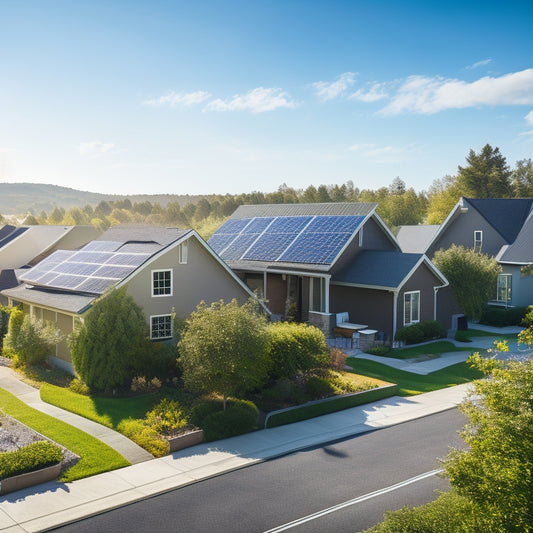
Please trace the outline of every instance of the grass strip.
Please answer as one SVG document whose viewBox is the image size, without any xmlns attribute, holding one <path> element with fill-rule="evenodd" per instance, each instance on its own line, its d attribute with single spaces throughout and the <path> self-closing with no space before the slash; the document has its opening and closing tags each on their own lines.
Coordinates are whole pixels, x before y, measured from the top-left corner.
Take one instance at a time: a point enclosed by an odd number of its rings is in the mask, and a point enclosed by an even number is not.
<svg viewBox="0 0 533 533">
<path fill-rule="evenodd" d="M 111 428 L 116 429 L 121 421 L 128 418 L 144 418 L 147 412 L 152 409 L 154 404 L 161 399 L 160 394 L 153 394 L 124 398 L 112 398 L 85 396 L 74 392 L 67 389 L 46 383 L 42 383 L 40 390 L 41 400 Z"/>
<path fill-rule="evenodd" d="M 0 407 L 5 413 L 66 448 L 80 457 L 78 462 L 61 476 L 60 481 L 67 482 L 130 465 L 126 459 L 111 447 L 92 436 L 51 416 L 30 407 L 7 391 L 0 388 Z"/>
<path fill-rule="evenodd" d="M 458 347 L 450 341 L 438 341 L 433 343 L 398 349 L 393 349 L 384 356 L 385 357 L 400 359 L 407 359 L 414 358 L 421 355 L 425 355 L 440 354 L 450 352 L 456 352 L 465 351 L 469 352 L 477 350 L 477 349 L 470 346 L 468 347 Z"/>
<path fill-rule="evenodd" d="M 316 417 L 364 404 L 381 399 L 396 395 L 397 391 L 397 385 L 388 385 L 383 387 L 372 389 L 368 391 L 342 396 L 324 401 L 300 406 L 288 409 L 271 415 L 267 418 L 265 428 L 271 428 Z"/>
<path fill-rule="evenodd" d="M 465 362 L 458 363 L 426 375 L 421 375 L 397 369 L 384 364 L 369 360 L 356 358 L 349 358 L 346 363 L 353 368 L 354 372 L 390 382 L 398 385 L 398 394 L 401 396 L 410 396 L 461 384 L 469 382 L 475 379 L 479 379 L 483 376 L 482 372 L 472 368 Z"/>
</svg>

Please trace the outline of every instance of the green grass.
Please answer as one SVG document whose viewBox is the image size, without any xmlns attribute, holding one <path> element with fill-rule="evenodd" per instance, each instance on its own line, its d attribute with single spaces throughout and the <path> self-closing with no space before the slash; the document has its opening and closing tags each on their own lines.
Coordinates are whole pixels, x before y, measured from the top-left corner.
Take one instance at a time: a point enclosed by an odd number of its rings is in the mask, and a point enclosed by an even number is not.
<svg viewBox="0 0 533 533">
<path fill-rule="evenodd" d="M 476 348 L 468 347 L 459 348 L 451 342 L 447 341 L 438 341 L 433 343 L 418 346 L 399 349 L 394 349 L 387 353 L 384 357 L 399 359 L 406 359 L 415 358 L 421 355 L 437 355 L 448 352 L 467 351 L 472 351 Z"/>
<path fill-rule="evenodd" d="M 89 419 L 106 426 L 115 429 L 122 420 L 129 418 L 144 418 L 147 413 L 161 397 L 158 393 L 124 398 L 111 398 L 86 396 L 78 394 L 67 389 L 46 383 L 42 383 L 40 390 L 41 399 L 46 402 Z"/>
<path fill-rule="evenodd" d="M 80 461 L 61 476 L 60 481 L 68 482 L 130 465 L 125 458 L 109 446 L 84 432 L 50 416 L 30 407 L 10 393 L 0 388 L 0 408 L 7 414 L 68 449 L 80 457 Z"/>
<path fill-rule="evenodd" d="M 473 337 L 494 337 L 495 340 L 501 339 L 514 340 L 517 338 L 517 334 L 500 334 L 492 332 L 488 332 L 483 330 L 472 329 L 468 328 L 470 329 L 465 330 L 467 335 L 472 338 Z"/>
<path fill-rule="evenodd" d="M 368 360 L 362 359 L 349 358 L 346 363 L 353 368 L 354 372 L 371 377 L 398 384 L 399 390 L 398 394 L 402 396 L 410 396 L 461 384 L 466 383 L 483 376 L 482 372 L 472 369 L 465 361 L 431 373 L 427 375 L 420 375 L 393 368 L 387 365 Z"/>
</svg>

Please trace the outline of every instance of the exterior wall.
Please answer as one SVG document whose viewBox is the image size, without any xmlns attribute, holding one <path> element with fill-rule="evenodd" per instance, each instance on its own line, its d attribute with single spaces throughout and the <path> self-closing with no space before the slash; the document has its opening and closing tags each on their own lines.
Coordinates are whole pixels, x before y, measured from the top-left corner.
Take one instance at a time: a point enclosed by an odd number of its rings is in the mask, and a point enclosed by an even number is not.
<svg viewBox="0 0 533 533">
<path fill-rule="evenodd" d="M 267 301 L 267 305 L 272 313 L 278 315 L 285 315 L 285 305 L 287 294 L 287 289 L 286 280 L 283 280 L 281 274 L 267 274 L 267 283 L 266 281 L 267 291 L 266 297 Z"/>
<path fill-rule="evenodd" d="M 512 274 L 512 300 L 508 302 L 508 306 L 526 307 L 533 304 L 533 275 L 522 277 L 521 272 L 521 267 L 518 265 L 506 265 L 502 265 L 503 274 Z"/>
<path fill-rule="evenodd" d="M 349 321 L 353 323 L 366 324 L 370 329 L 375 329 L 385 334 L 385 340 L 391 340 L 393 333 L 393 293 L 388 291 L 382 290 L 368 289 L 336 285 L 330 285 L 330 310 L 332 314 L 343 312 L 349 312 Z"/>
<path fill-rule="evenodd" d="M 468 248 L 473 248 L 474 244 L 474 230 L 482 230 L 483 236 L 481 252 L 489 255 L 494 256 L 499 252 L 501 247 L 506 244 L 504 240 L 473 207 L 469 206 L 467 213 L 462 213 L 458 211 L 454 218 L 440 236 L 436 242 L 431 245 L 427 252 L 428 257 L 432 258 L 437 250 L 450 248 L 452 244 L 461 245 Z"/>
<path fill-rule="evenodd" d="M 463 313 L 453 294 L 452 288 L 448 286 L 438 290 L 437 295 L 437 314 L 436 319 L 448 330 L 456 328 L 453 318 L 454 316 L 463 315 Z"/>
<path fill-rule="evenodd" d="M 236 298 L 240 305 L 245 303 L 250 295 L 208 251 L 194 238 L 188 238 L 187 264 L 179 264 L 179 251 L 178 246 L 174 246 L 166 253 L 149 263 L 135 274 L 127 283 L 128 291 L 138 304 L 143 308 L 147 321 L 154 315 L 170 314 L 173 308 L 178 317 L 185 318 L 193 311 L 202 300 L 208 304 L 223 299 L 226 303 Z M 172 295 L 166 296 L 152 296 L 152 270 L 172 270 Z"/>
</svg>

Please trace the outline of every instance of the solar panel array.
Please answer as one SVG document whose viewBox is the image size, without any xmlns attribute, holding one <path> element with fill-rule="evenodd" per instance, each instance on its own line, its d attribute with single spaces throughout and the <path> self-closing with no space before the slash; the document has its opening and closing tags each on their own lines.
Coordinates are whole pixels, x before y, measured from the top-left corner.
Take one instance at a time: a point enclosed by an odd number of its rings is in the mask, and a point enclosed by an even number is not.
<svg viewBox="0 0 533 533">
<path fill-rule="evenodd" d="M 226 261 L 253 261 L 286 262 L 317 264 L 330 264 L 346 244 L 365 217 L 352 215 L 340 216 L 299 216 L 261 217 L 229 220 L 218 229 L 208 241 L 211 247 Z"/>
<path fill-rule="evenodd" d="M 126 243 L 110 241 L 93 241 L 77 251 L 58 250 L 19 277 L 23 282 L 55 289 L 94 294 L 102 294 L 106 289 L 122 280 L 148 259 L 159 247 L 154 243 Z"/>
<path fill-rule="evenodd" d="M 1 241 L 0 239 L 0 248 L 4 246 L 29 229 L 26 227 L 19 227 L 15 228 L 11 231 L 7 232 L 9 231 L 5 230 L 11 226 L 6 226 L 1 229 L 5 231 L 0 232 Z"/>
</svg>

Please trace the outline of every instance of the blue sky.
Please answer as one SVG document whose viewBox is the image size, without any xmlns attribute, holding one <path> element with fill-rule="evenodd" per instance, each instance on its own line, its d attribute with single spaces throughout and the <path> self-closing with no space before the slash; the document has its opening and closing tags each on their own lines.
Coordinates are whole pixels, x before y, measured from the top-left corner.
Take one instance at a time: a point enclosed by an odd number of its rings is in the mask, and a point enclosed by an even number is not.
<svg viewBox="0 0 533 533">
<path fill-rule="evenodd" d="M 342 184 L 351 179 L 360 190 L 388 186 L 397 175 L 416 191 L 426 190 L 434 180 L 456 172 L 471 148 L 478 152 L 486 142 L 499 148 L 512 167 L 518 159 L 533 158 L 533 1 L 316 1 L 312 0 L 254 1 L 50 1 L 0 0 L 0 181 L 48 183 L 104 193 L 154 193 L 199 194 L 274 191 L 283 183 L 298 189 L 321 184 Z"/>
</svg>

